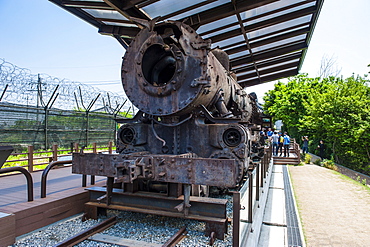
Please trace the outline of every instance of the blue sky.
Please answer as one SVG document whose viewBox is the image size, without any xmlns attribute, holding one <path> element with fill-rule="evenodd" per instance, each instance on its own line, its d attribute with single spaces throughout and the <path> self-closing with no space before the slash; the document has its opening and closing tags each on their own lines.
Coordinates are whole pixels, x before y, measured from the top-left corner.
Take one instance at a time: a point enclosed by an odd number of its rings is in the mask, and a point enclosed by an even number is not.
<svg viewBox="0 0 370 247">
<path fill-rule="evenodd" d="M 89 84 L 103 89 L 121 94 L 123 90 L 120 81 L 120 69 L 124 49 L 114 38 L 98 34 L 97 29 L 84 21 L 46 0 L 0 0 L 0 57 L 19 67 L 30 69 L 33 74 L 42 73 L 57 77 Z M 370 71 L 367 66 L 370 62 L 370 0 L 325 0 L 324 4 L 311 41 L 301 72 L 307 73 L 312 77 L 318 76 L 322 56 L 333 57 L 336 61 L 336 66 L 341 70 L 341 74 L 345 77 L 355 74 L 363 75 Z M 248 90 L 257 92 L 260 98 L 265 91 L 273 88 L 274 81 L 260 86 L 252 87 Z"/>
</svg>

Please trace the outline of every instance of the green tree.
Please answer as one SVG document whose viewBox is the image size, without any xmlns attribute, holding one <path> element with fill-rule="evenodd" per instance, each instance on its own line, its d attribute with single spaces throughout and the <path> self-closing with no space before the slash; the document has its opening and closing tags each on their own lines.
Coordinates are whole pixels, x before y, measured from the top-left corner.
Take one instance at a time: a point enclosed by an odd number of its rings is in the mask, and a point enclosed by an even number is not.
<svg viewBox="0 0 370 247">
<path fill-rule="evenodd" d="M 321 85 L 319 78 L 308 78 L 306 74 L 302 74 L 289 78 L 287 85 L 280 82 L 276 83 L 274 90 L 269 90 L 264 98 L 265 103 L 264 106 L 267 114 L 273 116 L 273 120 L 282 120 L 285 127 L 284 129 L 289 132 L 290 135 L 298 137 L 307 131 L 301 129 L 300 124 L 302 119 L 306 114 L 306 104 L 307 106 L 311 97 L 311 94 L 315 92 L 318 85 Z"/>
<path fill-rule="evenodd" d="M 369 160 L 370 128 L 370 89 L 365 79 L 353 76 L 346 79 L 331 77 L 324 79 L 323 82 L 326 86 L 324 92 L 312 94 L 310 99 L 306 105 L 306 113 L 300 123 L 303 129 L 307 130 L 317 139 L 323 139 L 327 145 L 327 156 L 331 155 L 337 163 L 346 165 L 354 169 L 359 170 L 370 171 Z"/>
<path fill-rule="evenodd" d="M 311 140 L 310 150 L 315 152 L 315 148 L 321 138 L 326 144 L 326 155 L 338 163 L 359 171 L 370 173 L 370 94 L 369 81 L 365 78 L 353 76 L 345 79 L 337 77 L 319 78 L 310 78 L 305 75 L 299 75 L 289 78 L 288 84 L 284 84 L 280 82 L 276 84 L 274 90 L 269 91 L 264 98 L 265 102 L 264 107 L 267 113 L 273 116 L 274 120 L 282 119 L 286 130 L 289 131 L 290 135 L 299 139 L 303 135 L 309 135 Z"/>
</svg>

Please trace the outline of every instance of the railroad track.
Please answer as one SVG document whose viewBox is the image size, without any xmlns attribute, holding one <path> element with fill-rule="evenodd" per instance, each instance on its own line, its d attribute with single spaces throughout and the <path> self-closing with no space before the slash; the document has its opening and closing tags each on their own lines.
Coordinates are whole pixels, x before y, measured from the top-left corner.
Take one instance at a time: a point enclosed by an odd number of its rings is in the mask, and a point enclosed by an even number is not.
<svg viewBox="0 0 370 247">
<path fill-rule="evenodd" d="M 182 240 L 185 236 L 187 232 L 185 227 L 183 227 L 167 240 L 163 245 L 159 244 L 155 244 L 142 241 L 133 240 L 129 239 L 125 239 L 117 237 L 113 237 L 108 235 L 98 234 L 101 232 L 117 223 L 117 218 L 118 217 L 114 216 L 94 226 L 71 237 L 54 246 L 55 247 L 71 247 L 87 239 L 93 241 L 106 243 L 125 246 L 131 246 L 154 247 L 160 246 L 165 247 L 169 247 L 174 246 Z M 212 238 L 211 241 L 214 242 L 214 238 Z"/>
<path fill-rule="evenodd" d="M 83 215 L 77 215 L 55 223 L 19 238 L 13 247 L 36 246 L 70 246 L 84 247 L 99 246 L 103 247 L 114 246 L 173 246 L 175 242 L 168 241 L 176 241 L 176 235 L 180 235 L 184 238 L 175 246 L 210 246 L 210 241 L 215 241 L 214 245 L 221 246 L 232 246 L 232 227 L 230 224 L 224 240 L 212 239 L 204 235 L 205 223 L 201 221 L 138 213 L 125 211 L 111 210 L 107 210 L 107 216 L 100 217 L 96 220 L 90 220 L 82 221 Z M 102 224 L 106 228 L 97 234 L 92 228 L 109 218 L 117 220 L 110 225 Z M 77 244 L 70 239 L 76 235 L 81 235 L 85 240 Z M 228 206 L 228 216 L 231 217 L 232 209 L 231 196 L 224 196 L 231 202 Z M 185 225 L 187 233 L 182 229 Z"/>
</svg>

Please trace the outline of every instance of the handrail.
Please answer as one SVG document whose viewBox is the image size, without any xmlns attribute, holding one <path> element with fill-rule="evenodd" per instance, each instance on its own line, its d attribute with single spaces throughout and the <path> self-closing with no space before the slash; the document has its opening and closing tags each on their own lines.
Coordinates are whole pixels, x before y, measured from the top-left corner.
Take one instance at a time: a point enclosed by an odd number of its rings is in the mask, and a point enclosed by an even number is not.
<svg viewBox="0 0 370 247">
<path fill-rule="evenodd" d="M 300 150 L 300 145 L 296 142 L 294 142 L 293 147 L 294 151 L 300 161 L 301 158 L 300 155 L 301 155 Z"/>
<path fill-rule="evenodd" d="M 54 166 L 67 164 L 71 164 L 72 162 L 72 160 L 68 160 L 64 161 L 57 161 L 51 162 L 44 170 L 41 179 L 41 198 L 45 198 L 46 196 L 46 186 L 47 176 L 49 172 Z"/>
<path fill-rule="evenodd" d="M 27 180 L 28 199 L 28 201 L 33 201 L 33 180 L 31 175 L 29 171 L 22 167 L 16 166 L 15 167 L 11 167 L 3 168 L 0 169 L 0 174 L 11 172 L 18 171 L 24 174 Z"/>
<path fill-rule="evenodd" d="M 242 188 L 238 191 L 233 191 L 233 246 L 239 246 L 240 243 L 239 234 L 241 230 L 240 226 L 240 222 L 247 223 L 250 225 L 247 227 L 251 229 L 252 225 L 255 220 L 254 215 L 258 209 L 261 202 L 260 201 L 262 197 L 262 189 L 265 185 L 268 173 L 271 173 L 270 163 L 272 156 L 272 146 L 270 145 L 269 147 L 265 147 L 264 151 L 264 155 L 260 162 L 256 163 L 252 171 L 248 171 L 248 175 L 246 180 Z M 241 219 L 241 210 L 248 210 L 248 214 L 246 219 Z M 243 197 L 248 198 L 246 206 L 242 206 L 241 203 Z M 263 200 L 266 200 L 266 194 L 263 198 Z"/>
</svg>

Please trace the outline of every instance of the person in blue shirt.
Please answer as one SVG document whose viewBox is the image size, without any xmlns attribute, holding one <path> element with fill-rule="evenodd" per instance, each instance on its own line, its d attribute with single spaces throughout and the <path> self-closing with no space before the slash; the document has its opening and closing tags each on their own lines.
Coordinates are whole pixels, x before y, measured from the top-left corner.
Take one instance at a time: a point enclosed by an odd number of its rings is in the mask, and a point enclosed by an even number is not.
<svg viewBox="0 0 370 247">
<path fill-rule="evenodd" d="M 289 152 L 290 138 L 287 133 L 288 132 L 284 132 L 284 143 L 283 141 L 284 149 L 284 157 L 289 157 Z"/>
<path fill-rule="evenodd" d="M 273 134 L 274 133 L 271 128 L 268 128 L 267 135 L 269 137 L 271 137 Z"/>
</svg>

